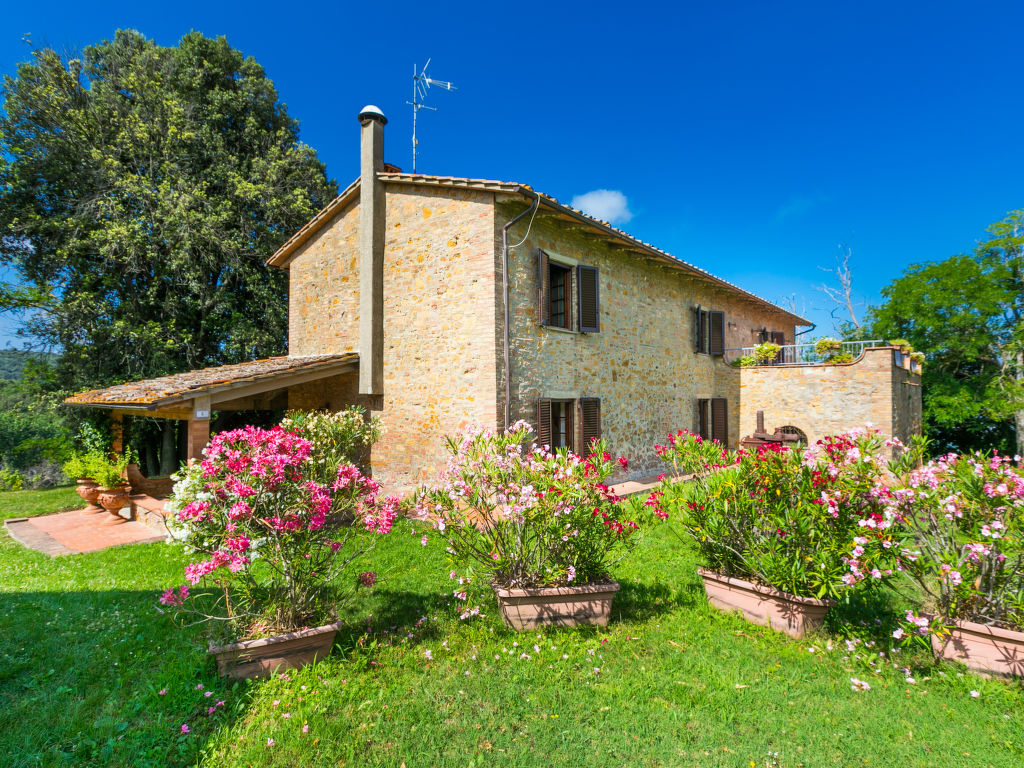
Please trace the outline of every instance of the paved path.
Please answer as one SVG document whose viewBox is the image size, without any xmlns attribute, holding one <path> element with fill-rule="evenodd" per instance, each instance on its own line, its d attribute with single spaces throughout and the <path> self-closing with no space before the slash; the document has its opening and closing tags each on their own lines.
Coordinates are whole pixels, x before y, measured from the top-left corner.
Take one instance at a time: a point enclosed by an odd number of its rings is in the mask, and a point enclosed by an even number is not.
<svg viewBox="0 0 1024 768">
<path fill-rule="evenodd" d="M 5 527 L 12 537 L 26 546 L 52 556 L 98 551 L 110 547 L 130 544 L 163 541 L 165 537 L 144 524 L 105 512 L 99 513 L 88 513 L 81 509 L 67 512 L 28 518 L 13 518 L 5 521 Z"/>
</svg>

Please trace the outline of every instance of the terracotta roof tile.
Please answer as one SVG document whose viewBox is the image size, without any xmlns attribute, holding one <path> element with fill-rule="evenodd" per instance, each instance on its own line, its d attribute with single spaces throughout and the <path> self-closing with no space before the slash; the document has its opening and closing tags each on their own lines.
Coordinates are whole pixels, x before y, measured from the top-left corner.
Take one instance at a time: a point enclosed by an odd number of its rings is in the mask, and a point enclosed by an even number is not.
<svg viewBox="0 0 1024 768">
<path fill-rule="evenodd" d="M 65 399 L 65 403 L 73 405 L 124 406 L 148 406 L 188 399 L 196 395 L 208 393 L 231 385 L 248 382 L 256 382 L 286 373 L 297 373 L 332 367 L 339 363 L 354 362 L 359 358 L 356 352 L 338 355 L 328 355 L 276 357 L 236 364 L 213 367 L 151 379 L 126 383 L 79 393 Z"/>
</svg>

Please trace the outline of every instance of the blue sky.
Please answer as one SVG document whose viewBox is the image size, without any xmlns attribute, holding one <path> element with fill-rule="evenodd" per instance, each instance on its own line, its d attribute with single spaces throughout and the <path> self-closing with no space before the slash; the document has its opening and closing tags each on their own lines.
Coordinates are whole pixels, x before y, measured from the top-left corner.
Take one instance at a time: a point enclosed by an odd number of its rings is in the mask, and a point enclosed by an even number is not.
<svg viewBox="0 0 1024 768">
<path fill-rule="evenodd" d="M 970 250 L 990 223 L 1024 204 L 1024 118 L 1019 31 L 1024 25 L 1022 3 L 728 2 L 538 4 L 352 3 L 283 6 L 279 3 L 68 3 L 56 1 L 7 8 L 0 29 L 0 72 L 10 73 L 29 52 L 21 37 L 29 32 L 34 42 L 72 51 L 112 35 L 116 28 L 134 28 L 168 46 L 191 28 L 227 39 L 263 64 L 302 131 L 342 187 L 357 174 L 358 110 L 373 102 L 387 113 L 386 159 L 410 170 L 410 97 L 412 66 L 433 56 L 430 75 L 456 83 L 456 92 L 432 91 L 428 101 L 440 111 L 420 113 L 420 172 L 521 181 L 567 202 L 598 189 L 613 192 L 588 198 L 622 215 L 620 227 L 645 240 L 774 301 L 795 293 L 798 307 L 825 329 L 830 325 L 826 302 L 814 286 L 830 277 L 818 268 L 833 266 L 840 244 L 852 248 L 855 289 L 867 303 L 908 265 Z"/>
</svg>

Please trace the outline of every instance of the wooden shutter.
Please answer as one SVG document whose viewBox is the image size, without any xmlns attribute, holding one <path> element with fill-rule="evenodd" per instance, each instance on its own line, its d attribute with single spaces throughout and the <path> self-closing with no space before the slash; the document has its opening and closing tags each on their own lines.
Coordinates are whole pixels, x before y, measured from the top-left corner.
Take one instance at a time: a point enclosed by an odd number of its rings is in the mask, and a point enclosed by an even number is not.
<svg viewBox="0 0 1024 768">
<path fill-rule="evenodd" d="M 784 332 L 780 331 L 771 331 L 771 343 L 781 346 L 785 346 L 786 342 Z M 775 365 L 784 363 L 785 351 L 781 349 L 774 360 Z"/>
<path fill-rule="evenodd" d="M 595 267 L 577 265 L 578 306 L 579 332 L 595 333 L 600 331 L 599 310 L 599 270 Z"/>
<path fill-rule="evenodd" d="M 538 446 L 551 445 L 552 428 L 551 417 L 551 400 L 547 398 L 541 398 L 536 401 L 536 442 Z"/>
<path fill-rule="evenodd" d="M 549 262 L 548 255 L 542 250 L 537 250 L 538 277 L 538 322 L 543 325 L 549 324 L 550 297 L 549 274 Z"/>
<path fill-rule="evenodd" d="M 709 313 L 710 325 L 710 333 L 709 354 L 714 355 L 724 355 L 724 335 L 725 329 L 724 312 L 718 311 L 712 311 Z"/>
<path fill-rule="evenodd" d="M 724 446 L 728 446 L 728 431 L 727 402 L 727 398 L 713 398 L 711 401 L 711 438 L 718 441 Z"/>
<path fill-rule="evenodd" d="M 699 306 L 693 308 L 693 323 L 694 345 L 694 350 L 698 353 L 702 352 L 701 345 L 701 311 Z"/>
<path fill-rule="evenodd" d="M 696 399 L 696 425 L 695 423 L 696 432 L 703 439 L 710 439 L 709 422 L 709 399 Z"/>
<path fill-rule="evenodd" d="M 707 343 L 708 331 L 708 310 L 702 310 L 699 306 L 695 308 L 695 322 L 694 322 L 696 341 L 695 348 L 697 353 L 707 353 L 708 349 Z"/>
<path fill-rule="evenodd" d="M 535 425 L 537 430 L 537 445 L 551 445 L 551 400 L 546 397 L 542 397 L 537 400 L 537 424 Z"/>
<path fill-rule="evenodd" d="M 585 455 L 589 453 L 591 441 L 601 438 L 601 423 L 600 398 L 580 398 L 580 426 L 581 444 L 579 448 L 579 453 Z"/>
</svg>

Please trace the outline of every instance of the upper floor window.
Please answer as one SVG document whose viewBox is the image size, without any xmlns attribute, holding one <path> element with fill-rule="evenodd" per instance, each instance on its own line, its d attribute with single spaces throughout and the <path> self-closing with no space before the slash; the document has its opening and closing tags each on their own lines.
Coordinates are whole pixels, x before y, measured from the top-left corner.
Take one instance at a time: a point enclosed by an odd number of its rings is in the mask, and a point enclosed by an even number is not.
<svg viewBox="0 0 1024 768">
<path fill-rule="evenodd" d="M 695 352 L 719 356 L 724 354 L 724 343 L 725 327 L 724 312 L 704 309 L 698 305 L 694 311 Z"/>
<path fill-rule="evenodd" d="M 599 271 L 595 266 L 571 265 L 552 258 L 544 251 L 538 250 L 538 316 L 542 325 L 588 333 L 600 332 L 599 303 Z"/>
</svg>

